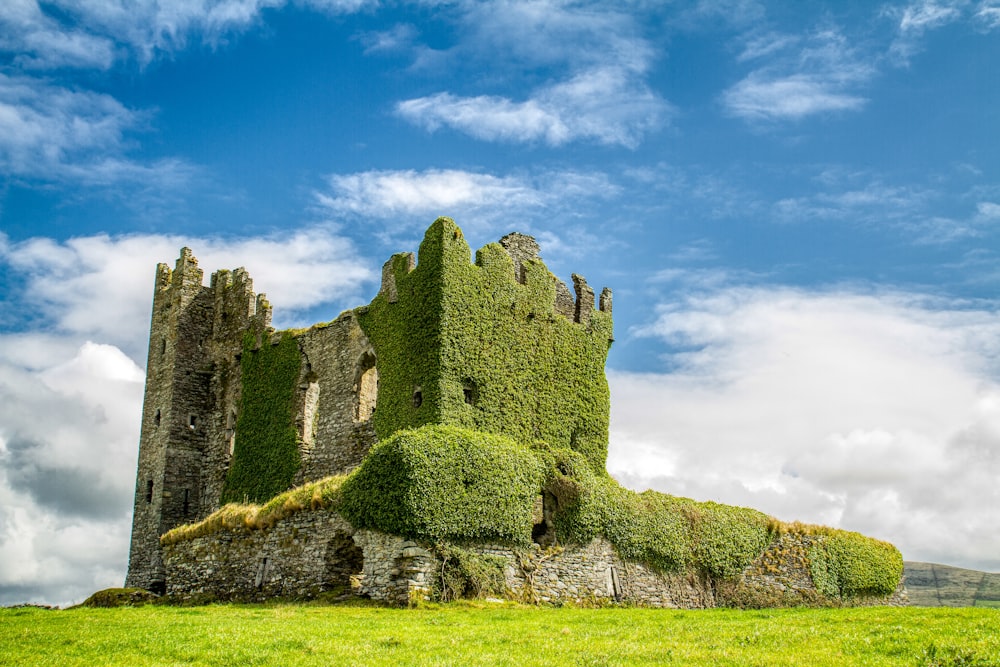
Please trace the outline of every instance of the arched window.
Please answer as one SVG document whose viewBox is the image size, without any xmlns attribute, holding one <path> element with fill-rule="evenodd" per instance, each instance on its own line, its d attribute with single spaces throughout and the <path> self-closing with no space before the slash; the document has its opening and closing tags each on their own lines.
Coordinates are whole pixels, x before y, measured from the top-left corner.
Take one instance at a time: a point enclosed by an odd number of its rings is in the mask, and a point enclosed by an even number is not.
<svg viewBox="0 0 1000 667">
<path fill-rule="evenodd" d="M 377 405 L 378 385 L 378 375 L 375 356 L 370 352 L 364 354 L 359 362 L 355 386 L 356 397 L 355 406 L 355 421 L 359 423 L 369 421 L 374 413 Z"/>
</svg>

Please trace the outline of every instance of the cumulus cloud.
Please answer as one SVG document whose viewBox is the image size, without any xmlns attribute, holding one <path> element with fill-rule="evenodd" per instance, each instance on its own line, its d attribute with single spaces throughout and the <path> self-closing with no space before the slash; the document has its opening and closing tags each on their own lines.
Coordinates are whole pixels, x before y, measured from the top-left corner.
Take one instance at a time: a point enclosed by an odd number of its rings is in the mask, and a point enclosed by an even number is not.
<svg viewBox="0 0 1000 667">
<path fill-rule="evenodd" d="M 946 562 L 990 570 L 1000 570 L 1000 539 L 993 528 L 1000 519 L 1000 494 L 994 482 L 1000 470 L 1000 315 L 996 312 L 905 293 L 814 292 L 778 287 L 740 288 L 722 285 L 659 306 L 655 320 L 633 334 L 661 339 L 673 370 L 669 373 L 609 373 L 612 392 L 612 449 L 608 468 L 623 482 L 676 494 L 757 507 L 784 520 L 800 520 L 844 527 L 894 541 L 907 559 Z"/>
<path fill-rule="evenodd" d="M 22 364 L 10 354 L 0 358 L 0 605 L 29 600 L 63 604 L 79 600 L 98 588 L 121 585 L 127 552 L 143 380 L 143 370 L 114 346 L 86 342 L 68 355 L 64 346 L 52 345 L 27 334 L 0 337 L 0 348 L 49 350 L 47 360 L 40 353 Z"/>
<path fill-rule="evenodd" d="M 298 312 L 324 303 L 333 304 L 352 296 L 359 287 L 375 275 L 364 260 L 360 259 L 349 241 L 322 227 L 302 229 L 285 236 L 231 240 L 158 235 L 90 236 L 58 241 L 48 238 L 34 238 L 0 247 L 0 260 L 25 281 L 23 297 L 46 322 L 61 332 L 111 343 L 127 351 L 133 358 L 144 359 L 155 264 L 162 262 L 172 265 L 181 246 L 191 246 L 207 275 L 217 269 L 245 266 L 254 280 L 257 291 L 266 291 L 276 307 L 276 325 L 289 321 Z"/>
<path fill-rule="evenodd" d="M 328 177 L 328 188 L 315 193 L 317 203 L 324 211 L 337 216 L 358 216 L 370 220 L 392 221 L 391 228 L 386 228 L 385 234 L 411 233 L 420 230 L 441 214 L 453 217 L 468 231 L 485 231 L 502 223 L 506 228 L 516 216 L 520 231 L 532 232 L 532 218 L 544 212 L 548 226 L 558 225 L 560 216 L 589 200 L 617 195 L 621 189 L 603 173 L 562 171 L 503 176 L 460 170 L 429 169 L 424 171 L 408 170 L 377 170 L 347 174 L 335 174 Z"/>
<path fill-rule="evenodd" d="M 279 237 L 228 240 L 149 235 L 77 237 L 64 242 L 40 237 L 12 244 L 0 233 L 0 260 L 7 275 L 16 279 L 4 309 L 30 312 L 32 318 L 23 332 L 0 335 L 0 605 L 28 600 L 62 604 L 81 599 L 98 588 L 121 585 L 126 567 L 144 373 L 139 364 L 145 360 L 155 263 L 173 262 L 181 245 L 192 246 L 205 272 L 246 265 L 258 291 L 267 291 L 274 303 L 276 327 L 288 322 L 297 311 L 352 299 L 359 286 L 373 280 L 374 273 L 344 238 L 317 226 Z"/>
<path fill-rule="evenodd" d="M 743 79 L 723 92 L 721 99 L 723 105 L 731 115 L 750 121 L 795 120 L 818 113 L 854 111 L 863 107 L 868 100 L 855 91 L 858 86 L 869 81 L 875 72 L 872 65 L 864 61 L 839 32 L 827 29 L 819 31 L 804 38 L 772 34 L 750 38 L 739 60 L 752 61 L 766 57 L 769 61 L 753 70 Z"/>
<path fill-rule="evenodd" d="M 625 69 L 609 67 L 582 72 L 565 81 L 554 83 L 537 90 L 527 100 L 518 102 L 502 96 L 462 97 L 444 93 L 402 101 L 397 104 L 396 111 L 403 118 L 430 131 L 446 126 L 482 140 L 520 142 L 540 142 L 555 146 L 581 139 L 634 148 L 646 133 L 660 126 L 669 114 L 671 107 Z"/>
</svg>

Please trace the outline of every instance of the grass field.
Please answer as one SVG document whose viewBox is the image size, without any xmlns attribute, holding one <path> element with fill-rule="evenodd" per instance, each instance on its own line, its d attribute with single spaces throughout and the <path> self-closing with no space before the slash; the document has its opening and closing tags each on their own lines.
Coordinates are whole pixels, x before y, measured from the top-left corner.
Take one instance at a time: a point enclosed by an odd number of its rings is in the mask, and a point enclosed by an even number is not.
<svg viewBox="0 0 1000 667">
<path fill-rule="evenodd" d="M 0 665 L 662 665 L 853 665 L 1000 666 L 1000 610 L 978 608 L 891 608 L 676 611 L 672 610 L 540 608 L 468 603 L 413 609 L 311 605 L 171 607 L 149 606 L 139 608 L 47 610 L 28 608 L 0 609 Z"/>
</svg>

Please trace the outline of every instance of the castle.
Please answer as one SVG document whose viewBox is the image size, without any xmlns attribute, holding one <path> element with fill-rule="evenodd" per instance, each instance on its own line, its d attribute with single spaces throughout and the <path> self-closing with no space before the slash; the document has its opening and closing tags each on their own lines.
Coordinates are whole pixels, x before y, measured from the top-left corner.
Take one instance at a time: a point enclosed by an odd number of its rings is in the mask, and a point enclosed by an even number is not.
<svg viewBox="0 0 1000 667">
<path fill-rule="evenodd" d="M 381 288 L 371 303 L 304 330 L 273 330 L 270 305 L 243 269 L 213 272 L 208 287 L 191 251 L 184 247 L 174 269 L 160 263 L 156 272 L 127 586 L 180 595 L 205 594 L 220 598 L 310 597 L 352 585 L 363 594 L 395 603 L 444 592 L 512 594 L 531 600 L 610 599 L 662 606 L 710 606 L 748 596 L 775 604 L 828 597 L 895 600 L 900 594 L 901 559 L 894 547 L 852 533 L 790 529 L 755 511 L 621 489 L 605 472 L 610 397 L 603 369 L 612 338 L 611 291 L 594 292 L 580 275 L 572 275 L 575 295 L 543 265 L 535 239 L 514 232 L 477 251 L 475 259 L 455 222 L 441 217 L 428 228 L 418 253 L 397 253 L 383 266 Z"/>
</svg>

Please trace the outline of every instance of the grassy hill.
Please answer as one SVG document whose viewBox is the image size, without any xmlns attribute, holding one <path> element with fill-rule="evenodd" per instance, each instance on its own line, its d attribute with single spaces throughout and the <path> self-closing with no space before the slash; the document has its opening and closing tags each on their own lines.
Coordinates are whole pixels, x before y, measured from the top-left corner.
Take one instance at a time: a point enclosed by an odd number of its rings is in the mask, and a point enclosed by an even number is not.
<svg viewBox="0 0 1000 667">
<path fill-rule="evenodd" d="M 952 607 L 971 606 L 1000 608 L 1000 573 L 989 573 L 937 564 L 918 562 L 904 562 L 905 583 L 912 606 L 941 606 Z"/>
</svg>

